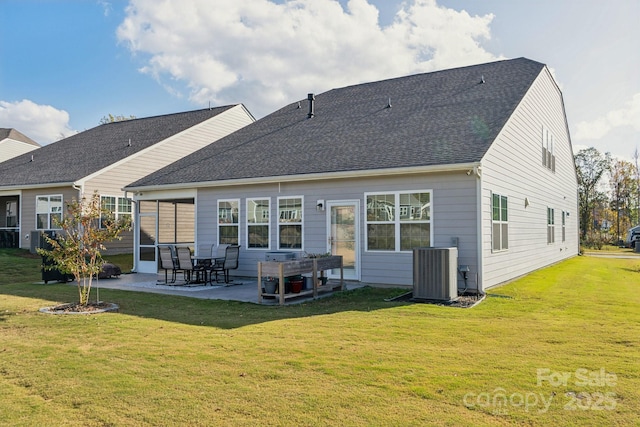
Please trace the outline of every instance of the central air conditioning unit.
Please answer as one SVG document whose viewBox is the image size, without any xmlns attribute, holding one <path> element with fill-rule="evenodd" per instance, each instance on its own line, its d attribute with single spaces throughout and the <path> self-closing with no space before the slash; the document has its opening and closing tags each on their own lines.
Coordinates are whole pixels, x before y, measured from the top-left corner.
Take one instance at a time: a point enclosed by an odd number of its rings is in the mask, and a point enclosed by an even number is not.
<svg viewBox="0 0 640 427">
<path fill-rule="evenodd" d="M 415 248 L 413 251 L 413 299 L 422 300 L 451 301 L 457 299 L 458 295 L 457 290 L 457 276 L 458 250 L 455 246 L 451 248 Z"/>
</svg>

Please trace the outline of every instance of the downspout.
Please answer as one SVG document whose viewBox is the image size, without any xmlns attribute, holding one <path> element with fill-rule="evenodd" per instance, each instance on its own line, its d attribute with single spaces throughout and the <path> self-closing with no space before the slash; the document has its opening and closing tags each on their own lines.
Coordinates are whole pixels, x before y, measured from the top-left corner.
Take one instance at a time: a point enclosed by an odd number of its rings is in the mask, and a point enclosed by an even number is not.
<svg viewBox="0 0 640 427">
<path fill-rule="evenodd" d="M 476 181 L 477 213 L 477 257 L 476 290 L 479 296 L 480 295 L 484 297 L 484 292 L 481 286 L 483 274 L 483 265 L 484 259 L 483 248 L 482 223 L 483 219 L 482 200 L 482 170 L 481 166 L 474 166 L 474 173 L 477 177 Z"/>
<path fill-rule="evenodd" d="M 78 200 L 80 200 L 82 195 L 84 192 L 83 186 L 82 185 L 78 186 L 78 184 L 74 183 L 72 184 L 72 188 L 78 191 Z"/>
<path fill-rule="evenodd" d="M 132 204 L 133 212 L 132 217 L 133 225 L 132 229 L 133 235 L 133 267 L 131 271 L 133 273 L 137 273 L 138 262 L 139 256 L 139 234 L 138 230 L 139 224 L 139 214 L 137 202 L 132 196 Z M 128 191 L 124 190 L 124 196 L 126 200 L 128 197 Z"/>
</svg>

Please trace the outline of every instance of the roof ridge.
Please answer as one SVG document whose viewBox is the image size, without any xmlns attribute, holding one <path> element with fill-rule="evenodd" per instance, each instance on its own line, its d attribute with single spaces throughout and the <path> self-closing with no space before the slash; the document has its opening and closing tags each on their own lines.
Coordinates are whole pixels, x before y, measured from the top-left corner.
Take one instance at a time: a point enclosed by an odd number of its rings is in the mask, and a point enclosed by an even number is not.
<svg viewBox="0 0 640 427">
<path fill-rule="evenodd" d="M 525 57 L 517 57 L 519 58 L 503 59 L 498 59 L 493 61 L 450 68 L 446 68 L 442 69 L 423 72 L 418 72 L 410 74 L 372 81 L 357 83 L 339 87 L 333 88 L 319 94 L 316 94 L 316 96 L 339 90 L 354 88 L 360 86 L 372 85 L 391 82 L 408 78 L 424 76 L 425 75 L 431 75 L 441 73 L 446 73 L 463 70 L 476 67 L 484 67 L 490 65 L 494 65 L 498 63 L 502 63 L 523 60 L 533 63 L 537 63 L 544 67 L 546 64 L 535 61 Z"/>
<path fill-rule="evenodd" d="M 42 147 L 39 143 L 25 135 L 19 131 L 14 128 L 0 128 L 0 130 L 5 131 L 0 133 L 0 139 L 4 139 L 8 138 L 25 143 L 31 145 L 37 146 L 38 147 Z"/>
<path fill-rule="evenodd" d="M 116 123 L 126 122 L 139 121 L 153 119 L 190 114 L 200 112 L 207 111 L 211 111 L 221 109 L 229 109 L 241 104 L 229 104 L 227 105 L 210 107 L 193 110 L 184 111 L 171 113 L 160 114 L 152 116 L 136 117 L 129 119 L 105 123 L 102 125 L 108 125 Z"/>
</svg>

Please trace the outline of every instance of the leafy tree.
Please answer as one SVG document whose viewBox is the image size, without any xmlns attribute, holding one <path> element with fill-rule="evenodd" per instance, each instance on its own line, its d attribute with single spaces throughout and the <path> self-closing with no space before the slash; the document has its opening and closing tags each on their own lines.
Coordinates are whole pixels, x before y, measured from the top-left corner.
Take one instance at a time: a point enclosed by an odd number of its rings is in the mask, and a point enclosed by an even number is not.
<svg viewBox="0 0 640 427">
<path fill-rule="evenodd" d="M 62 272 L 73 275 L 78 285 L 79 297 L 79 305 L 87 306 L 93 278 L 101 271 L 103 263 L 101 251 L 105 249 L 104 243 L 120 239 L 120 233 L 130 229 L 130 218 L 125 218 L 116 221 L 110 211 L 102 207 L 99 195 L 96 191 L 90 199 L 83 196 L 80 202 L 74 199 L 67 204 L 67 213 L 62 219 L 56 221 L 56 225 L 62 229 L 57 238 L 53 239 L 45 235 L 45 239 L 51 246 L 51 250 L 41 249 L 36 249 L 39 254 L 52 260 L 54 264 L 48 268 L 56 268 Z"/>
<path fill-rule="evenodd" d="M 136 119 L 136 116 L 132 115 L 128 116 L 129 117 L 122 115 L 117 115 L 115 116 L 111 114 L 108 114 L 108 116 L 103 116 L 99 122 L 100 125 L 110 123 L 124 121 L 135 119 Z"/>
<path fill-rule="evenodd" d="M 610 153 L 601 154 L 597 149 L 591 147 L 579 151 L 575 157 L 575 163 L 578 180 L 580 221 L 581 233 L 582 238 L 584 239 L 593 226 L 592 215 L 598 201 L 606 198 L 605 192 L 599 188 L 600 182 L 604 174 L 610 169 L 611 159 Z"/>
<path fill-rule="evenodd" d="M 633 157 L 635 161 L 635 174 L 636 172 L 635 180 L 635 184 L 636 188 L 635 197 L 634 204 L 635 202 L 635 213 L 632 217 L 632 225 L 640 225 L 640 168 L 639 164 L 640 152 L 636 146 Z"/>
<path fill-rule="evenodd" d="M 631 227 L 632 214 L 634 211 L 636 200 L 635 196 L 637 193 L 637 182 L 636 178 L 637 172 L 635 165 L 630 162 L 622 160 L 617 160 L 612 164 L 610 181 L 611 191 L 611 208 L 615 214 L 616 222 L 616 240 L 619 240 L 626 230 Z"/>
</svg>

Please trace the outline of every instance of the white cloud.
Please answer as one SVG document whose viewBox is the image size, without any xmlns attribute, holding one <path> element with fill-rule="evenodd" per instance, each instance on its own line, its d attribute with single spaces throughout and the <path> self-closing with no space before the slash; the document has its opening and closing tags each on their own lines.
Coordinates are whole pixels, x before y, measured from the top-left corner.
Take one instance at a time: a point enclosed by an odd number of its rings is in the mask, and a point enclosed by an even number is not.
<svg viewBox="0 0 640 427">
<path fill-rule="evenodd" d="M 14 102 L 0 101 L 0 127 L 7 128 L 14 128 L 35 141 L 43 145 L 53 142 L 76 133 L 76 132 L 69 127 L 69 115 L 66 111 L 57 109 L 51 106 L 37 104 L 29 100 L 26 99 Z"/>
<path fill-rule="evenodd" d="M 600 139 L 615 129 L 629 126 L 636 131 L 640 131 L 640 93 L 636 93 L 632 98 L 623 108 L 611 111 L 604 115 L 592 121 L 583 121 L 576 124 L 575 140 L 595 140 Z"/>
<path fill-rule="evenodd" d="M 103 11 L 103 15 L 108 18 L 113 10 L 113 8 L 111 2 L 103 0 L 97 0 L 97 4 L 101 7 Z"/>
<path fill-rule="evenodd" d="M 489 61 L 497 58 L 481 46 L 481 41 L 490 38 L 490 25 L 494 15 L 474 16 L 437 5 L 436 0 L 415 0 L 404 3 L 391 25 L 380 27 L 378 9 L 366 0 L 349 0 L 345 10 L 337 0 L 292 0 L 280 4 L 267 0 L 189 0 L 158 2 L 154 0 L 132 0 L 126 10 L 126 17 L 117 30 L 118 39 L 126 44 L 133 53 L 147 59 L 140 71 L 154 77 L 162 86 L 177 94 L 187 88 L 190 101 L 204 105 L 210 102 L 220 104 L 246 102 L 254 114 L 260 116 L 294 100 L 304 98 L 307 92 L 321 92 L 335 87 L 422 72 Z"/>
</svg>

